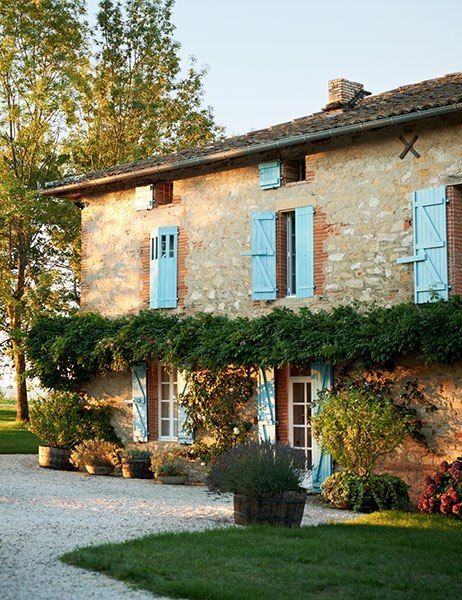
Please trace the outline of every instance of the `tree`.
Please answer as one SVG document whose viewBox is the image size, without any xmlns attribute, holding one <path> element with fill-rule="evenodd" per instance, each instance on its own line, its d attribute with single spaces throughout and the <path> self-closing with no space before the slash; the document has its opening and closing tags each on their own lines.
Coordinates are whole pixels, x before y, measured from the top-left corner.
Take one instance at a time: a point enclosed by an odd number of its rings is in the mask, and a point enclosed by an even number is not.
<svg viewBox="0 0 462 600">
<path fill-rule="evenodd" d="M 212 109 L 202 106 L 204 69 L 197 69 L 193 58 L 186 73 L 182 74 L 179 52 L 180 46 L 174 39 L 175 28 L 172 22 L 172 8 L 175 0 L 100 0 L 95 31 L 95 42 L 97 49 L 92 76 L 84 87 L 80 121 L 69 141 L 69 148 L 74 169 L 81 173 L 143 158 L 155 153 L 165 153 L 213 140 L 222 130 L 214 124 Z"/>
<path fill-rule="evenodd" d="M 30 322 L 37 311 L 59 311 L 75 299 L 76 289 L 72 268 L 78 260 L 79 211 L 68 201 L 39 198 L 37 188 L 46 181 L 58 177 L 65 158 L 59 151 L 68 127 L 75 123 L 78 92 L 88 71 L 88 56 L 85 26 L 82 21 L 85 7 L 83 0 L 23 0 L 15 2 L 0 0 L 0 329 L 11 352 L 15 369 L 17 396 L 17 420 L 28 420 L 25 355 L 22 343 Z"/>
</svg>

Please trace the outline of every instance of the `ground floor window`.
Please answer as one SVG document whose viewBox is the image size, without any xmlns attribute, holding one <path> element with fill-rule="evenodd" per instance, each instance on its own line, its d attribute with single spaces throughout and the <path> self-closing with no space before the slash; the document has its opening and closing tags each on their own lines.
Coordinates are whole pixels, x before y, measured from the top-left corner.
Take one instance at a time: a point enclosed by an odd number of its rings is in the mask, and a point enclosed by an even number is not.
<svg viewBox="0 0 462 600">
<path fill-rule="evenodd" d="M 178 438 L 178 405 L 177 401 L 178 393 L 178 377 L 176 368 L 167 365 L 159 364 L 159 392 L 158 396 L 159 400 L 159 439 L 162 440 L 176 441 Z"/>
<path fill-rule="evenodd" d="M 311 377 L 307 376 L 295 375 L 289 374 L 289 442 L 293 447 L 298 448 L 304 452 L 306 459 L 307 467 L 310 468 L 313 462 L 313 441 L 311 424 L 312 410 L 312 400 Z"/>
</svg>

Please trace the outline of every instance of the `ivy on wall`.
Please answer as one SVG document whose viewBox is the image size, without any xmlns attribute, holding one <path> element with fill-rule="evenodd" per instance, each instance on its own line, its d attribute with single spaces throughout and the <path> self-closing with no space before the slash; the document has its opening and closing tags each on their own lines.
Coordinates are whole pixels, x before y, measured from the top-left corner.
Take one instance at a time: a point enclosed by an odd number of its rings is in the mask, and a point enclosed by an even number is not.
<svg viewBox="0 0 462 600">
<path fill-rule="evenodd" d="M 218 370 L 229 366 L 279 365 L 288 362 L 299 364 L 320 360 L 334 364 L 361 365 L 367 368 L 390 367 L 404 356 L 414 356 L 426 363 L 451 363 L 462 359 L 462 297 L 454 297 L 447 302 L 441 301 L 419 305 L 409 303 L 385 307 L 373 305 L 345 305 L 326 311 L 275 309 L 269 313 L 252 319 L 200 314 L 192 316 L 173 315 L 165 312 L 145 310 L 136 315 L 111 320 L 93 313 L 81 313 L 68 317 L 40 317 L 32 327 L 27 342 L 28 356 L 32 374 L 38 377 L 44 387 L 56 389 L 75 389 L 101 371 L 127 369 L 130 364 L 146 360 L 162 360 L 187 370 L 202 369 Z"/>
</svg>

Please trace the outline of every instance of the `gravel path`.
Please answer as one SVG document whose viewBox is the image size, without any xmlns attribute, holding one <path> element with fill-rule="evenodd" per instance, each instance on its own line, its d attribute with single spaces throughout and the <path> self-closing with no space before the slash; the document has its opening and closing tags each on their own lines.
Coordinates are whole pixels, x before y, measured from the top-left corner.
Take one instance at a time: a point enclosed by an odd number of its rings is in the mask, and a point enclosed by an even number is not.
<svg viewBox="0 0 462 600">
<path fill-rule="evenodd" d="M 153 598 L 149 593 L 132 590 L 124 584 L 99 574 L 81 570 L 61 563 L 57 557 L 74 548 L 112 541 L 120 541 L 156 532 L 178 530 L 201 530 L 206 528 L 230 525 L 232 521 L 231 499 L 216 499 L 210 496 L 200 487 L 155 485 L 152 481 L 134 480 L 112 477 L 97 477 L 84 474 L 40 469 L 34 455 L 0 455 L 0 599 L 5 600 L 84 600 L 88 599 L 109 600 L 127 599 L 146 600 Z M 304 525 L 315 525 L 328 520 L 341 520 L 353 517 L 352 513 L 327 509 L 310 500 L 305 511 Z"/>
</svg>

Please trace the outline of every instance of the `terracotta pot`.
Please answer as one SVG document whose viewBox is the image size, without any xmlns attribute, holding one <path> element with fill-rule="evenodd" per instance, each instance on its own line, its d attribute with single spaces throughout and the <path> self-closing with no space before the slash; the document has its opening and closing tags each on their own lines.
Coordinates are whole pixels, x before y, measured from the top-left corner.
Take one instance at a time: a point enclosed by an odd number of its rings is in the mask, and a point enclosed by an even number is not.
<svg viewBox="0 0 462 600">
<path fill-rule="evenodd" d="M 59 448 L 47 446 L 39 446 L 38 461 L 40 467 L 61 470 L 75 470 L 75 468 L 70 461 L 71 450 L 69 449 Z"/>
<path fill-rule="evenodd" d="M 234 517 L 235 523 L 240 525 L 267 524 L 278 527 L 299 527 L 302 520 L 306 499 L 306 490 L 297 491 L 288 491 L 280 493 L 273 493 L 257 496 L 250 496 L 234 494 Z"/>
<path fill-rule="evenodd" d="M 122 463 L 122 474 L 124 478 L 132 478 L 149 479 L 153 478 L 153 474 L 150 468 L 150 459 L 130 459 Z"/>
<path fill-rule="evenodd" d="M 156 479 L 161 483 L 163 484 L 170 485 L 180 485 L 185 483 L 187 479 L 187 475 L 180 475 L 170 476 L 162 475 L 158 475 Z"/>
<path fill-rule="evenodd" d="M 114 468 L 114 466 L 110 465 L 85 465 L 85 467 L 88 473 L 92 475 L 109 475 L 113 472 Z"/>
</svg>

